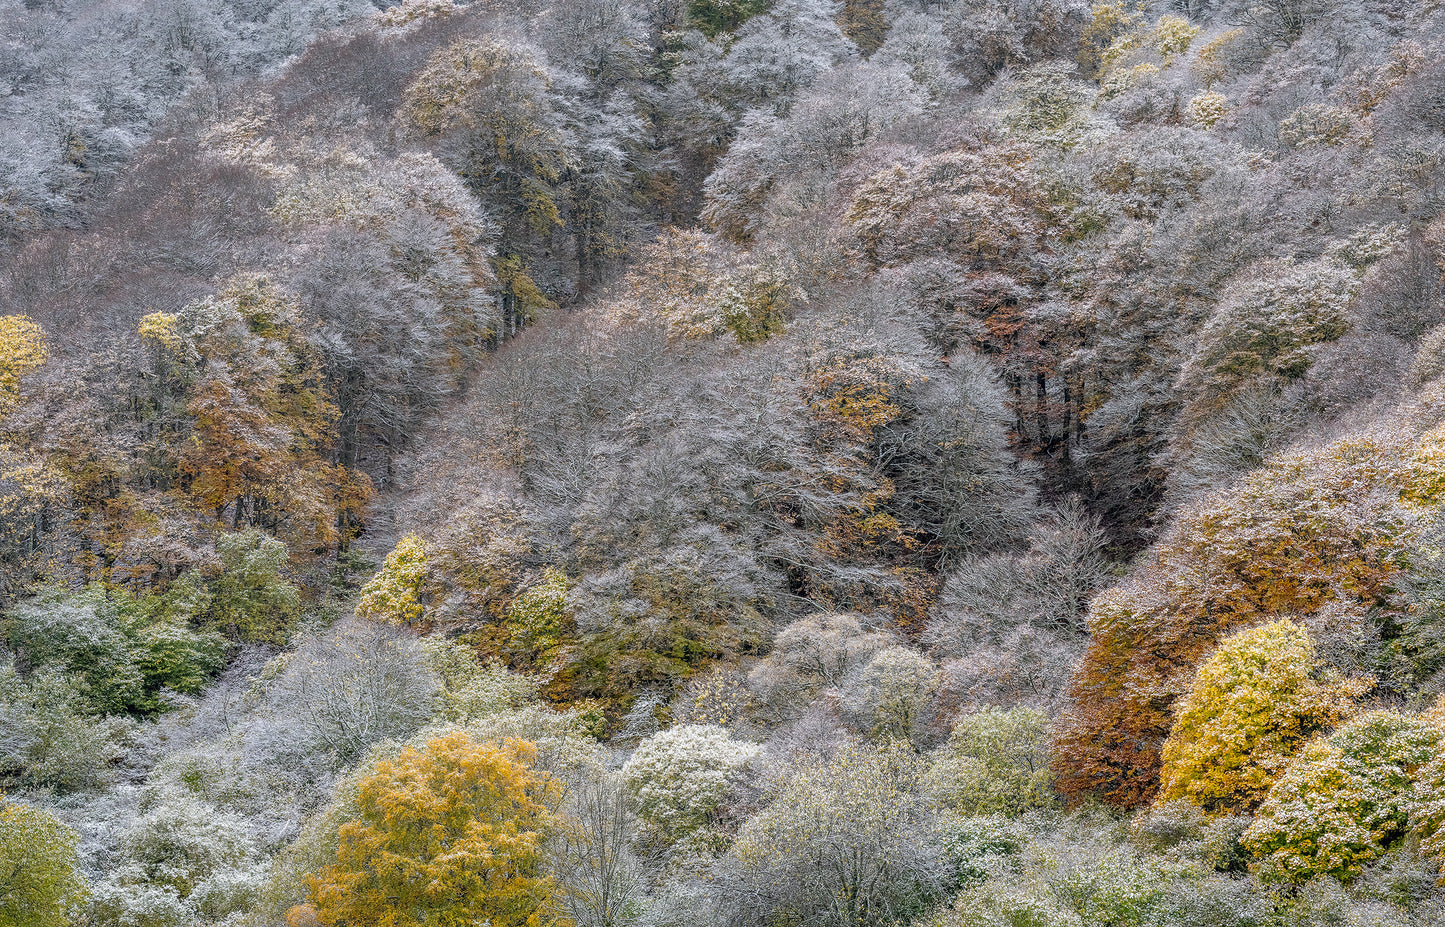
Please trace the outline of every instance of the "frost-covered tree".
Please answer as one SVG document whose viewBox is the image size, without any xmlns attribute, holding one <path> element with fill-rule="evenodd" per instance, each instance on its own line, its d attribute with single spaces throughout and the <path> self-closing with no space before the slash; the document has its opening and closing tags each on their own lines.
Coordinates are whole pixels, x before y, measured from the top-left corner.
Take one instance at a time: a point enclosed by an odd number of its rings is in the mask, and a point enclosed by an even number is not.
<svg viewBox="0 0 1445 927">
<path fill-rule="evenodd" d="M 1251 811 L 1291 762 L 1296 751 L 1315 733 L 1332 725 L 1352 707 L 1352 697 L 1361 694 L 1368 682 L 1316 678 L 1324 674 L 1306 629 L 1292 622 L 1282 621 L 1232 634 L 1201 666 L 1191 689 L 1178 704 L 1174 725 L 1162 751 L 1161 785 L 1157 802 L 1188 800 L 1214 813 Z"/>
<path fill-rule="evenodd" d="M 59 927 L 70 923 L 88 894 L 88 888 L 76 865 L 76 835 L 49 812 L 39 808 L 6 800 L 0 807 L 0 924 L 4 927 Z"/>
<path fill-rule="evenodd" d="M 1406 837 L 1412 785 L 1421 768 L 1435 755 L 1441 734 L 1438 728 L 1415 717 L 1385 710 L 1363 713 L 1331 734 L 1309 743 L 1271 786 L 1243 840 L 1243 846 L 1255 856 L 1260 877 L 1268 881 L 1299 882 L 1322 875 L 1349 882 L 1367 866 Z"/>
<path fill-rule="evenodd" d="M 941 888 L 940 860 L 929 845 L 930 818 L 926 801 L 918 792 L 919 763 L 911 748 L 897 743 L 880 749 L 848 743 L 822 763 L 797 769 L 784 785 L 773 803 L 745 823 L 723 861 L 719 877 L 729 923 L 766 924 L 784 918 L 815 927 L 860 927 L 898 922 L 920 912 Z"/>
<path fill-rule="evenodd" d="M 735 740 L 723 729 L 715 725 L 684 725 L 659 732 L 641 743 L 623 767 L 622 776 L 636 803 L 636 812 L 648 838 L 666 846 L 673 845 L 706 827 L 713 813 L 727 796 L 734 784 L 733 779 L 740 769 L 757 755 L 759 748 L 755 745 Z"/>
</svg>

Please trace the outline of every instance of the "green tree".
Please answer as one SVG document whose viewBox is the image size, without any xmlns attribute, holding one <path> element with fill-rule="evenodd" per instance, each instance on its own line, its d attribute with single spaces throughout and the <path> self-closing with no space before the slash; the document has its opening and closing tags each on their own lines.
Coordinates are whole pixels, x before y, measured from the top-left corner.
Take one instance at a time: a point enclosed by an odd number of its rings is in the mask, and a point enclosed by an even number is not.
<svg viewBox="0 0 1445 927">
<path fill-rule="evenodd" d="M 1407 832 L 1412 785 L 1421 768 L 1432 759 L 1440 743 L 1440 731 L 1423 719 L 1391 711 L 1373 711 L 1361 715 L 1327 737 L 1310 742 L 1271 788 L 1241 842 L 1257 859 L 1256 872 L 1267 882 L 1302 882 L 1321 874 L 1348 881 L 1361 873 L 1365 865 L 1400 844 Z"/>
<path fill-rule="evenodd" d="M 925 779 L 930 791 L 964 815 L 1017 814 L 1047 808 L 1056 804 L 1047 754 L 1049 719 L 1043 712 L 1027 707 L 1008 710 L 989 708 L 961 717 Z"/>
<path fill-rule="evenodd" d="M 723 894 L 734 903 L 729 923 L 743 925 L 807 924 L 819 927 L 869 927 L 910 921 L 936 897 L 940 886 L 927 803 L 919 789 L 921 764 L 910 746 L 894 742 L 877 751 L 860 744 L 844 744 L 826 761 L 796 769 L 771 805 L 743 825 L 719 870 Z"/>
<path fill-rule="evenodd" d="M 514 651 L 533 661 L 541 659 L 560 644 L 573 627 L 567 597 L 571 585 L 564 573 L 549 567 L 544 570 L 543 581 L 529 588 L 510 603 L 507 609 L 507 622 L 511 636 L 510 645 Z"/>
<path fill-rule="evenodd" d="M 665 845 L 671 845 L 704 827 L 729 790 L 732 776 L 759 752 L 755 745 L 734 740 L 723 728 L 713 725 L 684 725 L 660 732 L 641 743 L 623 768 L 622 777 L 635 801 L 637 814 L 651 838 Z"/>
<path fill-rule="evenodd" d="M 60 927 L 72 923 L 72 915 L 88 894 L 86 884 L 76 867 L 77 835 L 47 811 L 25 805 L 6 802 L 0 809 L 0 927 Z"/>
<path fill-rule="evenodd" d="M 220 537 L 216 546 L 223 570 L 213 583 L 210 622 L 230 637 L 237 640 L 283 642 L 301 609 L 300 591 L 282 573 L 288 558 L 287 546 L 282 542 L 254 528 Z"/>
</svg>

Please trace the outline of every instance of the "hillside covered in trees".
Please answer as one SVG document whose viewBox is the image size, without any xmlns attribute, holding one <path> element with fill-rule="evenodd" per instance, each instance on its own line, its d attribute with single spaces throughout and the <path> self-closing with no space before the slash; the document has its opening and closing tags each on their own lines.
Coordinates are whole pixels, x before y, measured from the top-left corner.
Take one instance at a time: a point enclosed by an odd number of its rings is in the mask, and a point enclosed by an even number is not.
<svg viewBox="0 0 1445 927">
<path fill-rule="evenodd" d="M 1445 4 L 1434 0 L 734 0 L 0 0 L 0 927 L 1445 927 Z"/>
</svg>

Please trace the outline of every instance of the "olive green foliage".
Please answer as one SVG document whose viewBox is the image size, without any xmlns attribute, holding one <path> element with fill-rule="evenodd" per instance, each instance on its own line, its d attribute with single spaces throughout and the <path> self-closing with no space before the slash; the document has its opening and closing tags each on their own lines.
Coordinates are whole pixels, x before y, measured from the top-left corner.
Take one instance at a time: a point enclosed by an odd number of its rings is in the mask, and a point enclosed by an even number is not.
<svg viewBox="0 0 1445 927">
<path fill-rule="evenodd" d="M 515 653 L 529 660 L 538 660 L 556 648 L 574 629 L 567 603 L 570 584 L 565 574 L 552 568 L 547 568 L 540 583 L 529 588 L 509 604 L 506 615 L 511 647 Z"/>
<path fill-rule="evenodd" d="M 196 631 L 165 615 L 176 610 L 176 597 L 149 596 L 141 600 L 115 599 L 97 585 L 75 593 L 49 588 L 13 609 L 6 621 L 8 643 L 28 672 L 47 669 L 70 674 L 85 711 L 100 714 L 149 714 L 164 709 L 163 689 L 190 695 L 199 691 L 224 665 L 225 641 L 214 632 Z"/>
<path fill-rule="evenodd" d="M 72 915 L 85 898 L 86 885 L 76 866 L 77 835 L 46 810 L 0 800 L 0 873 L 0 927 L 64 927 L 72 922 Z"/>
<path fill-rule="evenodd" d="M 951 808 L 965 815 L 1015 815 L 1052 807 L 1057 803 L 1048 766 L 1049 719 L 1041 710 L 1023 707 L 1009 710 L 989 708 L 960 717 L 946 745 L 941 748 L 927 776 L 928 788 Z"/>
<path fill-rule="evenodd" d="M 513 672 L 498 663 L 482 663 L 473 649 L 460 643 L 429 636 L 420 643 L 433 672 L 440 683 L 438 715 L 453 722 L 468 722 L 525 704 L 536 697 L 537 685 L 533 679 Z"/>
<path fill-rule="evenodd" d="M 1159 803 L 1186 799 L 1214 813 L 1253 809 L 1307 738 L 1338 720 L 1368 684 L 1328 678 L 1318 666 L 1313 645 L 1305 628 L 1287 620 L 1232 634 L 1201 666 L 1191 690 L 1181 701 L 1169 739 L 1164 745 Z"/>
<path fill-rule="evenodd" d="M 283 575 L 289 554 L 283 542 L 258 530 L 248 530 L 222 536 L 215 545 L 223 570 L 212 584 L 213 598 L 209 614 L 209 623 L 233 640 L 280 643 L 286 640 L 301 612 L 300 590 Z"/>
<path fill-rule="evenodd" d="M 131 644 L 120 626 L 118 616 L 100 588 L 93 588 L 73 596 L 62 590 L 51 590 L 13 610 L 7 621 L 9 645 L 29 668 L 51 668 L 72 674 L 82 697 L 96 713 L 119 714 L 139 704 L 145 682 L 133 659 Z"/>
<path fill-rule="evenodd" d="M 1328 736 L 1309 743 L 1277 782 L 1271 787 L 1243 839 L 1244 846 L 1256 857 L 1259 877 L 1274 882 L 1302 882 L 1321 874 L 1348 882 L 1406 837 L 1412 782 L 1439 747 L 1442 732 L 1421 718 L 1390 711 L 1373 711 L 1361 715 Z"/>
</svg>

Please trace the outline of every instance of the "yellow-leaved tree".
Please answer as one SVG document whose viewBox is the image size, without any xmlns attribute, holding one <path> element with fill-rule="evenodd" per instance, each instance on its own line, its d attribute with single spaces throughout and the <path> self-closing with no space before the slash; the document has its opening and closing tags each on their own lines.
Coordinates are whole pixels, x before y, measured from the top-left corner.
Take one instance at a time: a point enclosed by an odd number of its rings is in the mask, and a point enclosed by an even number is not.
<svg viewBox="0 0 1445 927">
<path fill-rule="evenodd" d="M 394 549 L 386 556 L 382 569 L 363 586 L 356 610 L 357 616 L 403 626 L 410 625 L 420 620 L 424 612 L 422 593 L 428 566 L 426 545 L 417 534 L 407 534 L 400 539 Z"/>
<path fill-rule="evenodd" d="M 89 889 L 76 867 L 76 834 L 47 811 L 27 805 L 11 803 L 0 797 L 0 927 L 61 927 L 72 922 Z"/>
<path fill-rule="evenodd" d="M 8 315 L 0 317 L 0 413 L 5 412 L 18 398 L 20 379 L 40 367 L 46 361 L 47 351 L 43 330 L 25 315 Z"/>
<path fill-rule="evenodd" d="M 461 731 L 429 740 L 421 751 L 407 746 L 396 759 L 378 762 L 373 772 L 357 784 L 358 818 L 341 826 L 335 862 L 308 880 L 314 917 L 329 927 L 413 927 L 417 925 L 489 924 L 493 927 L 533 927 L 540 924 L 553 885 L 543 869 L 543 838 L 555 824 L 554 807 L 561 789 L 546 773 L 531 768 L 537 752 L 531 743 L 514 739 L 478 743 Z M 305 922 L 300 912 L 293 912 L 292 921 Z"/>
<path fill-rule="evenodd" d="M 1298 750 L 1314 734 L 1337 722 L 1369 686 L 1369 681 L 1332 679 L 1318 668 L 1314 647 L 1305 628 L 1286 619 L 1231 634 L 1201 666 L 1191 690 L 1181 701 L 1171 733 L 1163 748 L 1159 803 L 1183 799 L 1211 812 L 1252 811 Z"/>
</svg>

